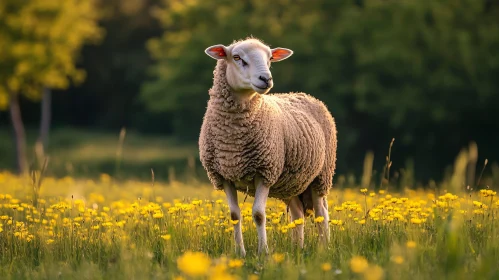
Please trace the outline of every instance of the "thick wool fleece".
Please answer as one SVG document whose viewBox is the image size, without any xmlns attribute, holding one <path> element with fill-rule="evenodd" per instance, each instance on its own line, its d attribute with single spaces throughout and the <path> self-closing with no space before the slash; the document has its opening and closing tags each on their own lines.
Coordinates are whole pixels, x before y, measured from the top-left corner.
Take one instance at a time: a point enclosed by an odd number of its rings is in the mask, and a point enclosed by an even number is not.
<svg viewBox="0 0 499 280">
<path fill-rule="evenodd" d="M 326 195 L 331 187 L 335 167 L 337 143 L 335 122 L 324 104 L 311 96 L 301 93 L 263 95 L 257 94 L 248 101 L 242 102 L 235 99 L 226 78 L 226 60 L 218 60 L 214 73 L 214 85 L 209 91 L 210 98 L 204 118 L 199 140 L 200 158 L 209 178 L 216 189 L 223 189 L 223 180 L 233 182 L 237 189 L 254 196 L 255 190 L 253 179 L 258 173 L 263 179 L 265 185 L 270 187 L 269 196 L 284 200 L 302 194 L 309 186 L 321 195 Z"/>
</svg>

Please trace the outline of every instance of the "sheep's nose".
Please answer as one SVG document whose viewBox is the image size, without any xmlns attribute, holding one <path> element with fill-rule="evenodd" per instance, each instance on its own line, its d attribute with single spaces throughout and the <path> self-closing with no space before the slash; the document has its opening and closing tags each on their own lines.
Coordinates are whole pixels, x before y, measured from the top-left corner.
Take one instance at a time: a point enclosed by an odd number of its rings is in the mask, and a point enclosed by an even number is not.
<svg viewBox="0 0 499 280">
<path fill-rule="evenodd" d="M 272 77 L 267 78 L 262 76 L 259 76 L 259 79 L 264 82 L 265 82 L 265 83 L 267 86 L 268 89 L 269 85 L 269 84 L 272 79 Z"/>
</svg>

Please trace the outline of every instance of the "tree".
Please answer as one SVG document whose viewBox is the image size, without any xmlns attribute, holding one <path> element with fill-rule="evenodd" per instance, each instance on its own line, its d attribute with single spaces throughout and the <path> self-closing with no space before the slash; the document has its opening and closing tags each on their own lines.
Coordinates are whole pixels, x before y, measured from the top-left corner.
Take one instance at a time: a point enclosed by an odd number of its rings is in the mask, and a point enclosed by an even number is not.
<svg viewBox="0 0 499 280">
<path fill-rule="evenodd" d="M 22 174 L 28 170 L 27 164 L 25 135 L 19 102 L 19 95 L 21 94 L 30 99 L 39 100 L 44 89 L 66 89 L 71 83 L 77 84 L 83 81 L 86 73 L 76 67 L 76 61 L 80 50 L 84 43 L 97 42 L 102 36 L 103 32 L 98 26 L 97 21 L 100 16 L 96 9 L 95 0 L 5 0 L 0 2 L 0 54 L 0 96 L 0 100 L 8 100 L 11 120 L 14 130 L 18 169 Z"/>
<path fill-rule="evenodd" d="M 291 48 L 296 52 L 287 63 L 272 65 L 276 88 L 272 92 L 302 91 L 316 96 L 327 104 L 338 124 L 339 142 L 338 166 L 340 174 L 353 169 L 364 156 L 366 150 L 373 149 L 377 155 L 375 166 L 382 166 L 390 139 L 397 138 L 397 148 L 404 149 L 404 153 L 395 153 L 395 162 L 400 162 L 414 155 L 420 161 L 426 162 L 425 171 L 440 173 L 442 166 L 451 162 L 455 154 L 473 138 L 490 152 L 499 152 L 496 143 L 499 136 L 490 135 L 487 130 L 499 128 L 491 114 L 499 104 L 499 51 L 499 6 L 491 1 L 461 0 L 437 0 L 403 1 L 363 0 L 272 1 L 272 5 L 263 0 L 229 1 L 186 1 L 164 0 L 162 7 L 155 12 L 165 31 L 162 37 L 153 39 L 148 44 L 149 50 L 158 63 L 151 68 L 152 80 L 144 84 L 141 97 L 148 110 L 171 113 L 176 134 L 188 139 L 196 140 L 208 97 L 207 91 L 211 84 L 214 62 L 205 58 L 204 47 L 219 43 L 228 44 L 234 39 L 254 35 L 273 45 Z M 439 150 L 437 157 L 434 151 L 438 146 Z"/>
</svg>

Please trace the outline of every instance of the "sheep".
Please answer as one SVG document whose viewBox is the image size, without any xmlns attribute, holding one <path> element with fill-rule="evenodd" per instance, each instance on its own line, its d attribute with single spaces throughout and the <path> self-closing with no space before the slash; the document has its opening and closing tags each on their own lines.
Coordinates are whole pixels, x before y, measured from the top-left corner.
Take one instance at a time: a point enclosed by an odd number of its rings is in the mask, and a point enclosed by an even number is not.
<svg viewBox="0 0 499 280">
<path fill-rule="evenodd" d="M 322 243 L 327 244 L 329 238 L 327 193 L 331 187 L 335 168 L 337 142 L 335 121 L 323 102 L 305 93 L 267 94 L 273 86 L 273 80 L 269 68 L 271 63 L 281 61 L 291 56 L 294 51 L 284 48 L 270 48 L 257 38 L 246 38 L 245 40 L 235 41 L 230 46 L 216 45 L 206 48 L 205 53 L 218 61 L 214 71 L 213 85 L 209 92 L 209 99 L 199 137 L 200 159 L 214 188 L 224 190 L 229 205 L 231 220 L 241 220 L 241 213 L 238 203 L 237 190 L 255 197 L 252 209 L 252 214 L 258 235 L 258 254 L 268 253 L 265 210 L 267 198 L 272 197 L 284 201 L 288 206 L 292 221 L 303 219 L 306 209 L 314 209 L 315 215 L 325 217 L 319 225 L 319 235 Z M 246 256 L 241 229 L 241 222 L 234 225 L 234 237 L 236 245 L 236 253 Z M 294 228 L 293 241 L 303 248 L 303 223 Z"/>
</svg>

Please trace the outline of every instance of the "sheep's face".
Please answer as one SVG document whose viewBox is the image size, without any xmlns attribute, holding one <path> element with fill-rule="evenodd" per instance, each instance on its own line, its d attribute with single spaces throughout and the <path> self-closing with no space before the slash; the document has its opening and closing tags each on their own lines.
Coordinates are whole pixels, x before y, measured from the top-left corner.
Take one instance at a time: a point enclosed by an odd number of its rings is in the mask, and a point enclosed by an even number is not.
<svg viewBox="0 0 499 280">
<path fill-rule="evenodd" d="M 228 83 L 235 92 L 244 93 L 252 93 L 257 92 L 261 94 L 267 93 L 273 86 L 273 82 L 272 75 L 269 69 L 271 62 L 277 62 L 285 59 L 292 55 L 293 51 L 283 48 L 277 48 L 271 49 L 266 45 L 255 39 L 247 39 L 247 40 L 235 43 L 228 47 L 221 45 L 211 46 L 205 50 L 206 54 L 216 59 L 225 59 L 227 63 L 226 75 Z"/>
</svg>

